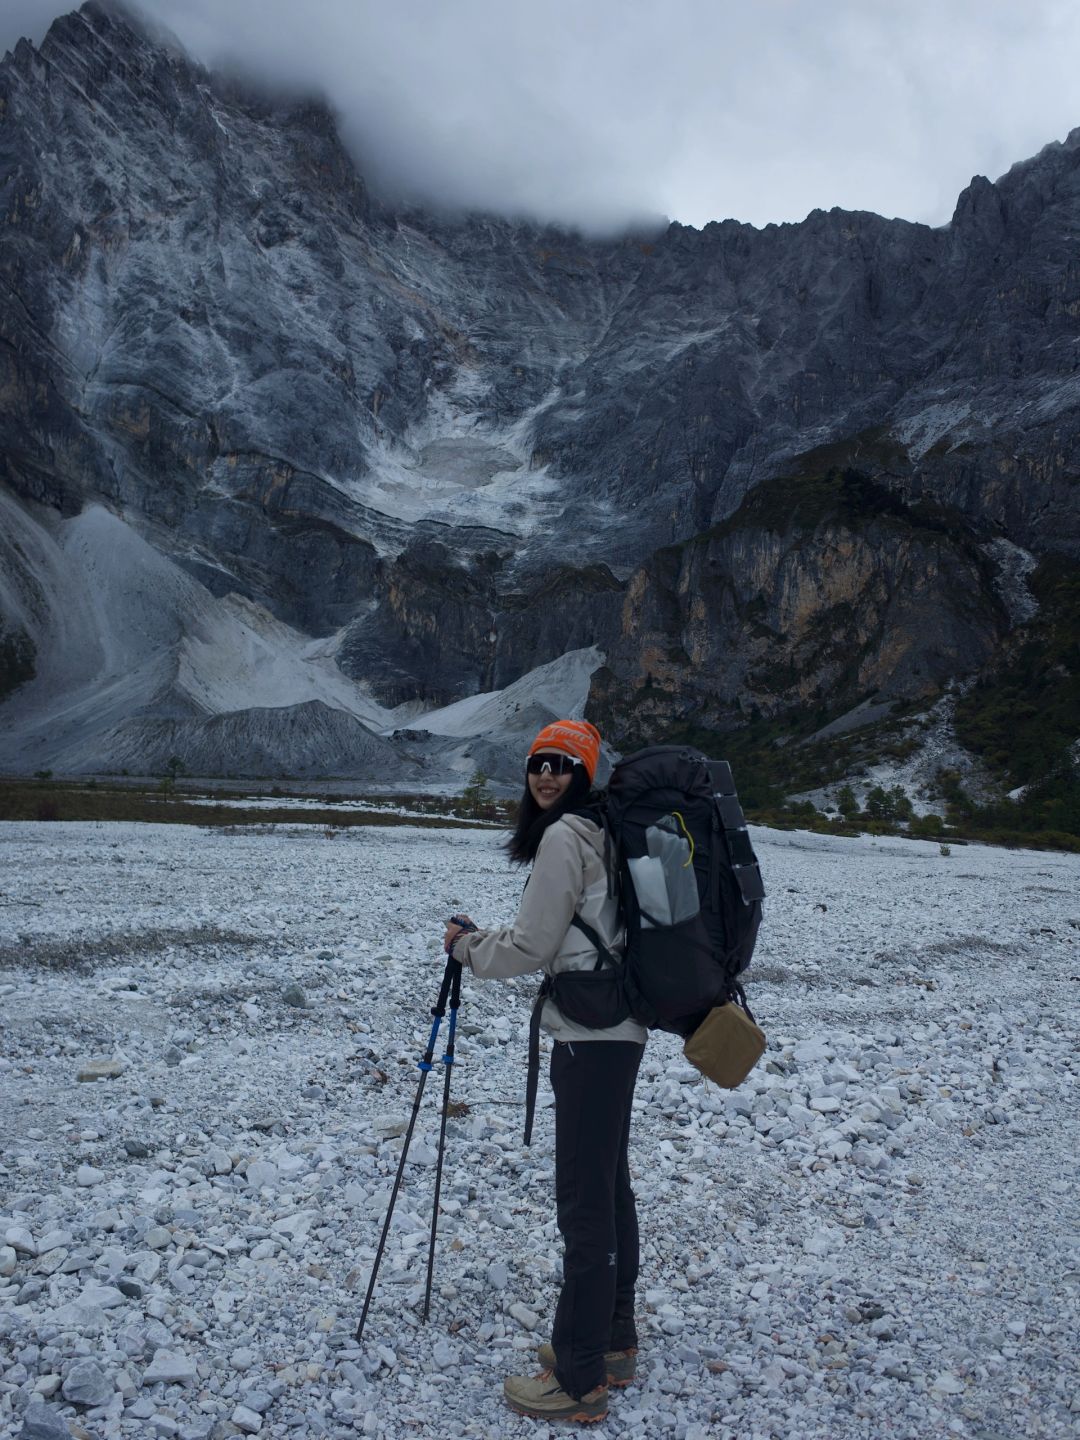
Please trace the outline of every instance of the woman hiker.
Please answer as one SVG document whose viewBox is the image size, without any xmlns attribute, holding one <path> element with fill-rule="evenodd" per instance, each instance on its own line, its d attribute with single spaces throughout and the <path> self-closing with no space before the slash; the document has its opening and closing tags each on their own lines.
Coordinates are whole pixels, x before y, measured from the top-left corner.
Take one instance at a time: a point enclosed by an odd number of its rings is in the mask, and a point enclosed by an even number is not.
<svg viewBox="0 0 1080 1440">
<path fill-rule="evenodd" d="M 647 1031 L 631 1018 L 598 1030 L 573 1022 L 550 996 L 544 1003 L 540 1023 L 554 1041 L 549 1072 L 555 1099 L 555 1182 L 558 1225 L 564 1241 L 563 1283 L 556 1309 L 551 1342 L 538 1347 L 543 1371 L 534 1377 L 511 1376 L 504 1381 L 505 1398 L 518 1414 L 587 1424 L 607 1415 L 608 1385 L 624 1386 L 634 1379 L 637 1342 L 633 1301 L 639 1262 L 638 1227 L 627 1157 L 632 1098 Z M 444 940 L 446 950 L 480 978 L 502 978 L 543 970 L 549 977 L 594 969 L 599 951 L 572 922 L 577 916 L 616 957 L 622 952 L 623 938 L 608 871 L 603 827 L 581 811 L 588 807 L 602 740 L 597 730 L 586 721 L 560 720 L 543 728 L 530 747 L 518 824 L 507 846 L 512 862 L 533 865 L 515 922 L 500 929 L 468 931 L 450 922 Z"/>
</svg>

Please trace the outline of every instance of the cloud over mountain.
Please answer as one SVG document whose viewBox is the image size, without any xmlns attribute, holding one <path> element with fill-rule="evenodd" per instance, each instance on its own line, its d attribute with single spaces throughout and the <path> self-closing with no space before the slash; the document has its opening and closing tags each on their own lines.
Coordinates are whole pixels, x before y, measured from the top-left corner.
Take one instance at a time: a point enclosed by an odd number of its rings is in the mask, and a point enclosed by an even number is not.
<svg viewBox="0 0 1080 1440">
<path fill-rule="evenodd" d="M 837 0 L 826 7 L 775 0 L 671 0 L 662 7 L 624 0 L 550 0 L 543 8 L 496 0 L 419 0 L 397 7 L 329 0 L 303 6 L 284 0 L 143 0 L 144 11 L 171 27 L 191 52 L 207 63 L 238 65 L 269 83 L 324 91 L 342 118 L 343 130 L 367 176 L 394 199 L 489 210 L 606 230 L 662 213 L 695 226 L 728 216 L 753 223 L 800 219 L 814 208 L 864 209 L 938 224 L 947 220 L 955 195 L 975 173 L 994 175 L 1080 122 L 1080 10 L 1059 0 L 959 0 L 955 3 Z M 0 19 L 0 49 L 24 32 L 40 40 L 58 0 L 9 0 Z"/>
</svg>

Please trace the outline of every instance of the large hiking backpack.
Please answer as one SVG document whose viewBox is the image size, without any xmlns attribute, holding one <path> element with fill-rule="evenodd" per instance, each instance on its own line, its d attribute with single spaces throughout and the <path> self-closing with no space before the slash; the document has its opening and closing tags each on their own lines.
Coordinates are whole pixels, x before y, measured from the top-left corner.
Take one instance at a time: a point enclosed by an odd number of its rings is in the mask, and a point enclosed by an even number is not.
<svg viewBox="0 0 1080 1440">
<path fill-rule="evenodd" d="M 649 1026 L 688 1037 L 716 1004 L 743 997 L 737 979 L 750 963 L 762 915 L 765 889 L 727 761 L 712 762 L 686 747 L 656 746 L 637 752 L 616 765 L 609 782 L 604 821 L 614 847 L 627 944 L 621 972 L 631 1014 Z"/>
<path fill-rule="evenodd" d="M 689 1037 L 713 1008 L 732 1000 L 748 1009 L 738 978 L 750 963 L 760 923 L 765 889 L 727 761 L 713 762 L 687 747 L 653 746 L 616 763 L 602 805 L 577 812 L 603 825 L 610 850 L 609 875 L 618 892 L 627 945 L 622 960 L 610 953 L 595 930 L 576 916 L 572 922 L 598 951 L 594 970 L 562 972 L 545 978 L 535 1003 L 530 1031 L 525 1144 L 529 1143 L 539 1067 L 539 1024 L 544 999 L 551 997 L 568 1019 L 592 1028 L 606 1028 L 632 1016 L 643 1024 Z"/>
</svg>

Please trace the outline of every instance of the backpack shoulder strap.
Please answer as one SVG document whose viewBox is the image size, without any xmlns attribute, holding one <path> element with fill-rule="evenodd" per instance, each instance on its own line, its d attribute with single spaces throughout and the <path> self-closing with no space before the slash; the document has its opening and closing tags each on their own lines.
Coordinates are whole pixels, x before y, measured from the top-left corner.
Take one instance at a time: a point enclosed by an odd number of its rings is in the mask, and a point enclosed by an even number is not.
<svg viewBox="0 0 1080 1440">
<path fill-rule="evenodd" d="M 606 965 L 614 967 L 619 963 L 612 952 L 604 943 L 595 929 L 575 914 L 571 920 L 571 926 L 581 932 L 597 952 L 597 959 L 594 969 L 599 970 Z"/>
<path fill-rule="evenodd" d="M 604 838 L 604 864 L 608 879 L 608 898 L 619 898 L 619 868 L 621 855 L 618 831 L 610 809 L 608 791 L 593 792 L 587 803 L 564 813 L 573 814 L 597 824 L 601 828 Z"/>
</svg>

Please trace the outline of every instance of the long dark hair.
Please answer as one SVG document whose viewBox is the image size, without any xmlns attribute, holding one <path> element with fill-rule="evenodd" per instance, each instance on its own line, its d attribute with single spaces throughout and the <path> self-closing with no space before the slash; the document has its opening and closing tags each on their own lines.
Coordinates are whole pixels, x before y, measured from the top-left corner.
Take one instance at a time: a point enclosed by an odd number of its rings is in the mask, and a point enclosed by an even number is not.
<svg viewBox="0 0 1080 1440">
<path fill-rule="evenodd" d="M 534 860 L 545 831 L 567 812 L 586 808 L 593 797 L 590 780 L 584 766 L 575 764 L 569 786 L 557 803 L 547 810 L 542 809 L 534 798 L 527 782 L 519 807 L 516 828 L 504 845 L 512 864 L 527 864 Z"/>
</svg>

